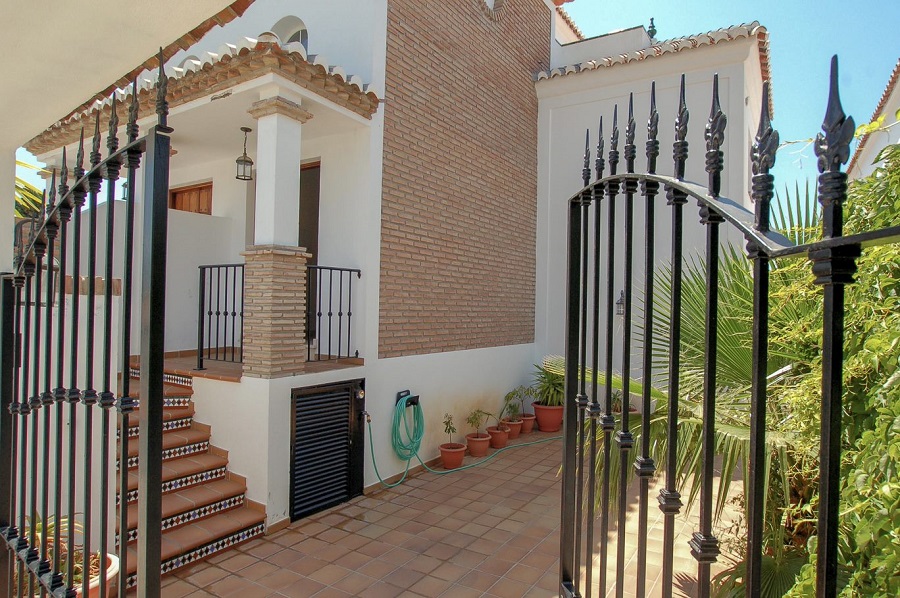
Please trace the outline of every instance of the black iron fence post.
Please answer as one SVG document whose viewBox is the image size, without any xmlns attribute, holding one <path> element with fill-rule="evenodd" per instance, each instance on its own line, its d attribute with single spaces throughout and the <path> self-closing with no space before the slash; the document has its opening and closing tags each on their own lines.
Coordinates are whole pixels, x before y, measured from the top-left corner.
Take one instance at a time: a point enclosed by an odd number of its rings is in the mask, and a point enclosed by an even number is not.
<svg viewBox="0 0 900 598">
<path fill-rule="evenodd" d="M 200 274 L 199 278 L 198 305 L 198 326 L 197 349 L 197 370 L 204 370 L 204 359 L 203 355 L 204 349 L 204 320 L 206 308 L 206 268 L 202 267 L 199 268 Z"/>
<path fill-rule="evenodd" d="M 138 526 L 140 533 L 138 540 L 137 583 L 139 598 L 158 598 L 160 594 L 161 544 L 161 509 L 164 372 L 165 304 L 169 159 L 171 129 L 167 126 L 166 77 L 163 67 L 164 61 L 160 50 L 158 95 L 156 106 L 159 124 L 151 131 L 147 139 L 144 199 L 144 244 L 142 274 L 141 313 L 142 322 L 140 395 L 141 401 L 139 425 L 139 483 Z"/>
<path fill-rule="evenodd" d="M 0 534 L 8 537 L 14 523 L 11 519 L 11 483 L 13 452 L 13 415 L 10 410 L 13 398 L 13 381 L 15 373 L 15 332 L 14 327 L 15 305 L 15 291 L 11 277 L 3 277 L 0 281 L 0 333 Z M 12 578 L 12 564 L 9 550 L 4 546 L 0 551 L 0 588 L 9 589 Z"/>
<path fill-rule="evenodd" d="M 821 426 L 819 510 L 818 514 L 817 593 L 818 597 L 833 597 L 837 595 L 838 556 L 837 552 L 840 487 L 842 388 L 845 299 L 845 285 L 852 283 L 856 268 L 856 260 L 861 254 L 860 244 L 809 251 L 809 258 L 813 263 L 814 283 L 823 285 L 824 303 Z M 821 133 L 816 137 L 815 148 L 820 174 L 818 182 L 818 197 L 823 209 L 823 238 L 832 239 L 843 236 L 843 215 L 842 204 L 846 199 L 847 175 L 839 169 L 849 159 L 849 146 L 855 129 L 854 120 L 843 113 L 838 90 L 838 65 L 836 56 L 832 58 L 829 100 Z"/>
</svg>

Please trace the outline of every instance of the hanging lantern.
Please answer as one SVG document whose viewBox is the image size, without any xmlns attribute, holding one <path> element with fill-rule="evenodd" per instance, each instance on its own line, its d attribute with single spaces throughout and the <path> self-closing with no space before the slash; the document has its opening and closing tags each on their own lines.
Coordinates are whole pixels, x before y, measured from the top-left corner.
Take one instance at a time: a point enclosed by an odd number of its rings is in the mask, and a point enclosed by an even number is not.
<svg viewBox="0 0 900 598">
<path fill-rule="evenodd" d="M 252 176 L 253 162 L 247 154 L 247 134 L 253 130 L 247 127 L 240 127 L 244 134 L 243 154 L 236 159 L 236 179 L 247 181 L 252 180 Z"/>
<path fill-rule="evenodd" d="M 625 300 L 624 291 L 621 291 L 619 298 L 615 303 L 616 315 L 623 316 L 625 312 Z"/>
</svg>

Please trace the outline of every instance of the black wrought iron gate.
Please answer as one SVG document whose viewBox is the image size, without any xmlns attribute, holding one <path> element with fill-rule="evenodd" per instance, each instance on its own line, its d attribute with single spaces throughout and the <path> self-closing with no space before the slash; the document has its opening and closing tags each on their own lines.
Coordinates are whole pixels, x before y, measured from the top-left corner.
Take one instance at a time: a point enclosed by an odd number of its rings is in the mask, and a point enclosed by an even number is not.
<svg viewBox="0 0 900 598">
<path fill-rule="evenodd" d="M 116 475 L 111 411 L 116 410 L 120 429 L 126 430 L 128 414 L 139 406 L 129 377 L 132 318 L 134 242 L 142 244 L 140 304 L 139 535 L 136 545 L 138 596 L 160 596 L 163 368 L 168 178 L 171 130 L 167 125 L 166 79 L 161 52 L 155 107 L 158 122 L 145 136 L 138 138 L 139 89 L 135 81 L 125 132 L 125 146 L 119 147 L 116 94 L 112 96 L 105 158 L 102 154 L 99 108 L 86 169 L 83 131 L 71 174 L 64 148 L 60 172 L 54 171 L 42 213 L 32 221 L 28 237 L 20 226 L 15 271 L 0 278 L 0 513 L 0 534 L 5 542 L 0 552 L 0 593 L 9 596 L 75 597 L 76 587 L 88 596 L 89 575 L 76 585 L 77 553 L 85 563 L 95 553 L 102 580 L 116 555 L 119 566 L 118 588 L 99 583 L 99 596 L 125 595 L 129 571 L 127 542 L 115 543 L 115 529 L 127 529 L 127 513 L 123 500 L 116 517 L 115 488 L 128 488 L 129 434 L 121 433 L 118 448 L 120 466 Z M 125 226 L 115 226 L 116 181 L 126 180 Z M 136 173 L 143 168 L 143 215 L 136 214 Z M 98 202 L 104 190 L 107 204 L 105 222 L 99 215 Z M 142 237 L 136 239 L 135 222 L 143 218 Z"/>
<path fill-rule="evenodd" d="M 745 582 L 748 596 L 759 596 L 762 551 L 767 382 L 770 259 L 806 256 L 813 264 L 814 281 L 824 288 L 820 503 L 818 517 L 817 595 L 837 595 L 837 548 L 844 322 L 844 287 L 852 282 L 862 247 L 899 241 L 900 226 L 843 237 L 842 225 L 847 175 L 840 170 L 847 159 L 855 125 L 839 104 L 836 57 L 832 62 L 830 94 L 822 132 L 814 143 L 819 166 L 818 199 L 822 206 L 822 240 L 797 246 L 769 228 L 774 179 L 769 173 L 780 140 L 770 124 L 768 83 L 764 86 L 761 119 L 752 152 L 754 214 L 720 194 L 726 120 L 719 103 L 717 77 L 713 83 L 711 112 L 705 128 L 707 186 L 685 181 L 688 116 L 683 75 L 675 125 L 674 176 L 657 175 L 659 118 L 653 86 L 646 144 L 646 172 L 636 173 L 635 122 L 630 102 L 624 144 L 625 173 L 619 173 L 617 114 L 613 118 L 606 176 L 602 119 L 593 177 L 589 141 L 584 152 L 583 189 L 568 200 L 568 238 L 566 372 L 560 554 L 560 594 L 567 597 L 589 596 L 597 579 L 603 596 L 611 580 L 619 597 L 627 590 L 642 598 L 647 591 L 649 480 L 658 473 L 649 446 L 651 405 L 655 251 L 659 249 L 654 234 L 660 192 L 664 190 L 671 223 L 671 271 L 667 404 L 667 433 L 665 485 L 656 499 L 664 517 L 662 568 L 662 596 L 673 595 L 675 519 L 684 504 L 676 480 L 682 311 L 684 207 L 690 197 L 697 200 L 706 234 L 706 314 L 702 403 L 702 470 L 699 527 L 688 544 L 697 563 L 697 595 L 710 595 L 710 566 L 718 559 L 719 543 L 712 530 L 714 460 L 720 225 L 732 226 L 747 239 L 746 255 L 753 263 L 753 328 L 748 501 L 749 512 Z M 641 384 L 641 445 L 635 447 L 627 406 L 621 410 L 618 430 L 613 412 L 614 287 L 610 283 L 602 300 L 601 274 L 610 280 L 618 263 L 624 268 L 624 306 L 620 373 L 632 373 L 631 341 L 634 312 L 633 248 L 642 233 L 644 238 L 643 316 L 638 323 L 643 329 L 641 375 L 631 378 Z M 627 469 L 633 466 L 639 481 L 636 586 L 626 588 L 625 555 Z M 617 513 L 610 512 L 610 465 L 619 465 Z M 617 552 L 611 565 L 606 542 L 611 516 L 617 517 Z M 633 217 L 636 195 L 644 199 L 645 229 L 636 231 Z M 616 208 L 624 209 L 624 240 L 620 248 L 615 239 Z M 600 517 L 599 570 L 594 571 L 594 520 Z M 604 385 L 598 384 L 600 344 L 605 343 Z M 602 204 L 606 205 L 606 226 L 602 226 Z M 598 461 L 602 464 L 599 483 L 596 477 Z M 627 398 L 631 382 L 622 383 Z M 605 249 L 605 273 L 600 256 Z"/>
</svg>

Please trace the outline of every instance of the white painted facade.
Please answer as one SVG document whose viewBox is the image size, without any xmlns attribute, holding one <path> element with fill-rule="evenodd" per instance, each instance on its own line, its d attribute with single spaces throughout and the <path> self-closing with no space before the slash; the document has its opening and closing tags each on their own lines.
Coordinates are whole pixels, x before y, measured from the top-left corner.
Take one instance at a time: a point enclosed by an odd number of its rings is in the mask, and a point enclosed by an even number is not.
<svg viewBox="0 0 900 598">
<path fill-rule="evenodd" d="M 893 72 L 881 102 L 872 117 L 870 122 L 876 120 L 880 117 L 884 117 L 883 130 L 876 131 L 868 135 L 855 152 L 848 173 L 851 179 L 863 178 L 871 174 L 882 163 L 876 160 L 881 151 L 889 145 L 900 143 L 900 124 L 896 115 L 900 112 L 900 85 L 896 84 L 900 76 L 900 63 L 899 61 Z"/>
<path fill-rule="evenodd" d="M 364 378 L 374 454 L 365 442 L 365 486 L 377 484 L 373 456 L 383 478 L 402 472 L 406 464 L 392 453 L 390 434 L 395 395 L 406 388 L 421 396 L 427 426 L 420 458 L 433 459 L 444 437 L 441 422 L 444 412 L 453 412 L 462 436 L 466 414 L 476 407 L 496 412 L 507 390 L 530 381 L 534 363 L 548 353 L 562 353 L 565 275 L 565 200 L 580 188 L 584 130 L 591 128 L 592 150 L 596 146 L 596 120 L 602 113 L 608 138 L 613 104 L 619 103 L 623 142 L 628 90 L 636 90 L 635 111 L 638 128 L 639 165 L 644 165 L 643 150 L 650 81 L 656 80 L 660 122 L 660 173 L 671 172 L 672 123 L 677 102 L 678 74 L 686 72 L 691 113 L 689 179 L 704 182 L 702 132 L 708 110 L 712 74 L 718 71 L 723 109 L 729 117 L 725 150 L 727 163 L 740 163 L 723 182 L 723 195 L 742 201 L 746 199 L 748 151 L 759 113 L 761 81 L 755 40 L 739 40 L 656 59 L 536 82 L 539 99 L 536 341 L 528 344 L 385 359 L 378 356 L 383 109 L 368 120 L 275 74 L 239 83 L 224 93 L 199 98 L 171 110 L 169 123 L 173 128 L 170 188 L 211 181 L 213 185 L 212 216 L 169 210 L 166 351 L 195 348 L 199 264 L 243 263 L 242 250 L 255 243 L 295 244 L 300 164 L 321 161 L 318 264 L 361 269 L 359 300 L 354 299 L 352 336 L 365 366 L 268 380 L 244 377 L 239 384 L 194 378 L 196 419 L 212 427 L 212 444 L 228 451 L 231 470 L 248 478 L 248 498 L 266 504 L 269 526 L 289 517 L 291 389 L 332 382 Z M 302 0 L 257 0 L 242 17 L 210 32 L 194 46 L 175 55 L 167 64 L 167 72 L 191 59 L 207 60 L 207 53 L 269 31 L 288 37 L 301 19 L 307 30 L 307 55 L 357 76 L 380 96 L 385 82 L 387 0 Z M 553 40 L 534 40 L 551 45 L 551 68 L 645 47 L 651 42 L 642 27 L 563 46 Z M 286 97 L 314 115 L 304 124 L 284 116 L 256 122 L 246 111 L 252 103 L 275 96 Z M 234 160 L 242 149 L 241 125 L 253 128 L 247 148 L 257 168 L 253 182 L 236 181 Z M 635 250 L 635 276 L 640 277 L 643 251 Z M 669 235 L 661 217 L 656 230 L 661 243 Z M 692 240 L 701 240 L 699 224 L 686 235 Z M 59 152 L 41 157 L 50 163 L 59 163 Z M 691 204 L 685 207 L 686 222 L 697 209 Z M 135 264 L 140 264 L 140 246 L 136 246 Z M 557 31 L 565 26 L 555 17 Z"/>
<path fill-rule="evenodd" d="M 704 128 L 710 112 L 713 75 L 718 73 L 721 106 L 728 119 L 724 146 L 725 162 L 721 195 L 752 209 L 749 198 L 749 151 L 758 122 L 762 88 L 756 39 L 741 39 L 718 45 L 693 48 L 648 59 L 561 75 L 538 81 L 539 123 L 536 327 L 535 355 L 564 354 L 565 312 L 567 199 L 581 189 L 585 131 L 590 130 L 591 169 L 596 157 L 598 121 L 602 114 L 604 133 L 604 159 L 608 161 L 614 106 L 618 106 L 620 173 L 626 171 L 623 152 L 630 91 L 634 93 L 637 154 L 635 172 L 646 171 L 646 146 L 651 82 L 655 81 L 659 126 L 660 155 L 657 161 L 658 174 L 673 175 L 672 145 L 674 140 L 674 121 L 678 106 L 681 73 L 686 75 L 686 103 L 690 112 L 688 135 L 689 153 L 685 179 L 705 185 L 706 180 Z M 652 43 L 643 28 L 636 28 L 556 48 L 551 68 L 565 70 L 566 66 L 646 48 Z M 644 201 L 639 192 L 635 199 L 633 260 L 635 309 L 639 309 L 644 268 Z M 655 227 L 657 268 L 668 263 L 671 244 L 670 212 L 666 207 L 665 192 L 662 188 L 657 200 Z M 684 206 L 685 257 L 705 249 L 705 229 L 699 222 L 699 211 L 694 200 Z M 624 286 L 624 198 L 621 194 L 616 212 L 617 261 L 613 283 L 615 300 Z M 601 305 L 605 305 L 608 282 L 606 275 L 606 244 L 602 248 Z M 634 371 L 639 371 L 641 346 L 637 329 L 632 338 Z M 722 239 L 743 247 L 743 239 L 727 226 L 721 226 Z M 614 368 L 621 370 L 621 332 L 615 335 Z M 602 202 L 603 239 L 607 236 L 607 201 Z M 614 51 L 620 37 L 622 50 Z"/>
</svg>

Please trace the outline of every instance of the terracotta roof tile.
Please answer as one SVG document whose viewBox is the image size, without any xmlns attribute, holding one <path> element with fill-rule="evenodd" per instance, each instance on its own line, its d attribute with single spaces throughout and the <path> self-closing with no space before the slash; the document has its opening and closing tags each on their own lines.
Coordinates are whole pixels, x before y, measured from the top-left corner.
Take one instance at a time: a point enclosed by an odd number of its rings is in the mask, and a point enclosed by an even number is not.
<svg viewBox="0 0 900 598">
<path fill-rule="evenodd" d="M 341 67 L 329 64 L 323 55 L 307 55 L 304 47 L 298 42 L 282 44 L 275 34 L 266 32 L 257 39 L 245 38 L 236 44 L 225 44 L 214 53 L 208 51 L 202 61 L 190 61 L 181 68 L 166 67 L 168 82 L 168 100 L 171 108 L 199 98 L 226 91 L 239 82 L 254 79 L 267 73 L 274 72 L 328 100 L 343 106 L 368 119 L 377 111 L 380 92 L 354 75 L 348 76 Z M 96 113 L 100 111 L 101 129 L 109 125 L 111 95 L 93 101 L 80 110 L 59 121 L 24 145 L 33 154 L 44 153 L 76 141 L 83 126 L 92 126 Z M 155 88 L 157 76 L 155 72 L 138 82 L 139 119 L 155 111 Z M 128 106 L 131 102 L 132 93 L 129 87 L 114 90 L 119 106 Z"/>
<path fill-rule="evenodd" d="M 900 79 L 900 59 L 898 59 L 886 86 L 882 94 L 878 104 L 869 121 L 871 122 L 877 119 L 885 109 L 888 101 Z M 852 171 L 858 160 L 862 150 L 870 135 L 867 134 L 861 137 L 847 168 L 848 172 Z"/>
<path fill-rule="evenodd" d="M 621 64 L 641 61 L 687 50 L 742 39 L 756 38 L 758 46 L 762 81 L 771 81 L 768 34 L 766 28 L 759 23 L 754 22 L 695 35 L 658 42 L 646 48 L 618 55 L 603 57 L 580 63 L 539 72 L 535 77 L 536 81 L 588 71 L 603 67 L 611 67 Z M 770 110 L 772 97 L 770 93 Z"/>
</svg>

